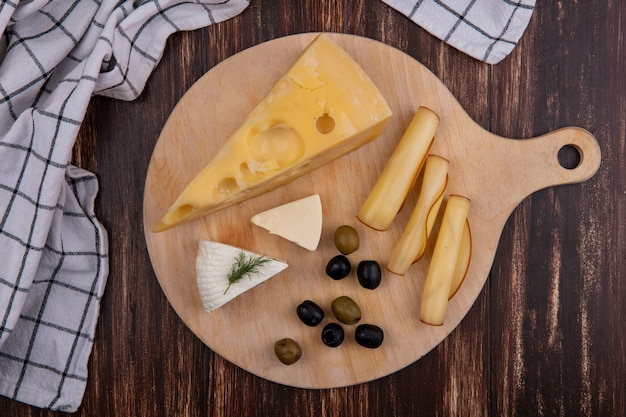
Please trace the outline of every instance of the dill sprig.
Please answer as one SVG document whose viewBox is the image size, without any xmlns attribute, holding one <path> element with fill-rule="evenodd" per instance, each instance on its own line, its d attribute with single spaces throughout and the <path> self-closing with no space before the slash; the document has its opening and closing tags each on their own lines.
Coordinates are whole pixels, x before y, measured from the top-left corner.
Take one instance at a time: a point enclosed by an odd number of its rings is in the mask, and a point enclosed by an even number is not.
<svg viewBox="0 0 626 417">
<path fill-rule="evenodd" d="M 259 273 L 259 267 L 269 261 L 269 259 L 262 256 L 253 255 L 247 256 L 245 252 L 240 251 L 235 259 L 227 276 L 228 282 L 229 283 L 224 293 L 225 294 L 233 283 L 240 281 L 244 277 Z"/>
</svg>

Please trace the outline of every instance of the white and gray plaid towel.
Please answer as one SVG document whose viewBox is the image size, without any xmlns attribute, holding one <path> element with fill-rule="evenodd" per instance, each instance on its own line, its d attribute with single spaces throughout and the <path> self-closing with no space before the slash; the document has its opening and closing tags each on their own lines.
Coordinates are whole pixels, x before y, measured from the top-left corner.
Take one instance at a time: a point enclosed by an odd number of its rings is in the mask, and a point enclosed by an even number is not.
<svg viewBox="0 0 626 417">
<path fill-rule="evenodd" d="M 150 0 L 146 1 L 0 0 L 0 188 L 0 394 L 39 407 L 72 412 L 81 404 L 87 380 L 87 367 L 100 305 L 108 273 L 108 234 L 94 216 L 94 202 L 98 187 L 95 175 L 71 165 L 71 151 L 91 96 L 97 94 L 131 101 L 140 94 L 149 75 L 160 60 L 167 37 L 175 31 L 195 29 L 222 21 L 239 14 L 250 0 Z M 510 0 L 384 0 L 430 31 L 476 58 L 493 63 L 509 53 L 521 35 L 533 10 L 534 0 L 527 0 L 523 3 Z"/>
<path fill-rule="evenodd" d="M 94 332 L 108 271 L 107 233 L 94 216 L 94 201 L 98 188 L 96 176 L 70 164 L 71 151 L 92 93 L 131 101 L 140 94 L 148 77 L 160 59 L 168 36 L 175 31 L 195 29 L 227 19 L 241 12 L 249 4 L 248 0 L 195 1 L 158 0 L 144 1 L 16 0 L 0 2 L 0 28 L 3 35 L 0 63 L 0 394 L 40 407 L 71 412 L 76 410 L 82 401 L 87 379 L 87 364 L 93 342 Z"/>
<path fill-rule="evenodd" d="M 509 55 L 526 29 L 535 6 L 535 0 L 382 0 L 402 13 L 432 34 L 460 50 L 475 58 L 490 64 L 496 64 Z"/>
</svg>

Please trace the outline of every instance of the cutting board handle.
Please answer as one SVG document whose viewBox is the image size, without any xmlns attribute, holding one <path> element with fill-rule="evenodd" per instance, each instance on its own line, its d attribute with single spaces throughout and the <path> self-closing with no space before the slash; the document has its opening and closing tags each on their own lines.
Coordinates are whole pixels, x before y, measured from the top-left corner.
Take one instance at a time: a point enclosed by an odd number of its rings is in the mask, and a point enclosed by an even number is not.
<svg viewBox="0 0 626 417">
<path fill-rule="evenodd" d="M 592 177 L 600 167 L 601 151 L 598 143 L 592 134 L 584 129 L 576 127 L 566 127 L 530 139 L 514 139 L 490 136 L 483 142 L 480 151 L 476 150 L 475 145 L 465 149 L 469 153 L 475 152 L 472 161 L 480 160 L 480 167 L 471 167 L 476 183 L 471 186 L 472 190 L 488 195 L 473 196 L 476 200 L 481 199 L 488 207 L 483 208 L 485 213 L 501 213 L 503 222 L 515 207 L 524 199 L 536 191 L 552 186 L 582 182 Z M 574 167 L 566 168 L 559 161 L 559 153 L 563 147 L 570 147 L 572 152 L 579 152 L 579 162 Z"/>
<path fill-rule="evenodd" d="M 546 175 L 540 180 L 545 182 L 544 187 L 548 186 L 575 183 L 584 181 L 592 177 L 599 169 L 601 162 L 601 151 L 598 142 L 590 132 L 582 128 L 576 127 L 566 127 L 526 141 L 520 141 L 520 145 L 534 148 L 535 152 L 527 153 L 535 156 L 530 162 L 538 164 L 537 168 L 542 168 Z M 573 167 L 563 167 L 559 161 L 559 153 L 564 147 L 569 147 L 579 154 L 579 162 Z"/>
<path fill-rule="evenodd" d="M 523 200 L 536 191 L 553 186 L 582 182 L 592 177 L 600 167 L 601 159 L 601 151 L 598 143 L 592 134 L 584 129 L 576 127 L 565 127 L 533 138 L 525 139 L 513 139 L 487 134 L 480 140 L 458 142 L 457 152 L 462 152 L 464 157 L 456 156 L 457 160 L 472 161 L 466 165 L 458 166 L 459 174 L 465 181 L 450 182 L 449 192 L 469 196 L 476 210 L 492 222 L 504 224 L 509 215 Z M 571 147 L 570 151 L 579 153 L 579 162 L 573 167 L 563 167 L 559 161 L 559 153 L 563 147 Z"/>
</svg>

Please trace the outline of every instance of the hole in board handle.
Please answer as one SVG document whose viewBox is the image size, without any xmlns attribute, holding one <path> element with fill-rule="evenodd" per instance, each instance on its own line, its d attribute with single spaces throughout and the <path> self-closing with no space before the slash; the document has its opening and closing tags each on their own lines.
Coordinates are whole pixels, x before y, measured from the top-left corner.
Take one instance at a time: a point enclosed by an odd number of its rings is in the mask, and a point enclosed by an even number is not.
<svg viewBox="0 0 626 417">
<path fill-rule="evenodd" d="M 560 148 L 557 155 L 559 163 L 563 168 L 571 170 L 577 168 L 580 164 L 582 160 L 582 152 L 580 148 L 574 145 L 567 144 Z"/>
</svg>

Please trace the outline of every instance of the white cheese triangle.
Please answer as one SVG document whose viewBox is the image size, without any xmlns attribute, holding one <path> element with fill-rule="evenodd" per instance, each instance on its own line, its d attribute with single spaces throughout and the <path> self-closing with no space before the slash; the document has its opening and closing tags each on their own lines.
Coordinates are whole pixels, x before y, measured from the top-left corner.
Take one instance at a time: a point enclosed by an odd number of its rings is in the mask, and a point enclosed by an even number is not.
<svg viewBox="0 0 626 417">
<path fill-rule="evenodd" d="M 197 283 L 200 296 L 205 310 L 209 312 L 223 305 L 248 290 L 272 277 L 289 266 L 285 263 L 274 259 L 263 257 L 269 260 L 258 267 L 258 272 L 245 276 L 240 280 L 228 287 L 228 273 L 242 251 L 246 257 L 263 256 L 258 254 L 235 247 L 212 241 L 200 240 L 196 261 Z"/>
<path fill-rule="evenodd" d="M 319 195 L 315 194 L 310 196 L 285 204 L 254 215 L 251 219 L 252 223 L 265 229 L 271 233 L 293 242 L 306 249 L 314 252 L 317 248 L 320 240 L 322 229 L 322 210 L 321 201 Z"/>
</svg>

